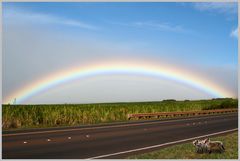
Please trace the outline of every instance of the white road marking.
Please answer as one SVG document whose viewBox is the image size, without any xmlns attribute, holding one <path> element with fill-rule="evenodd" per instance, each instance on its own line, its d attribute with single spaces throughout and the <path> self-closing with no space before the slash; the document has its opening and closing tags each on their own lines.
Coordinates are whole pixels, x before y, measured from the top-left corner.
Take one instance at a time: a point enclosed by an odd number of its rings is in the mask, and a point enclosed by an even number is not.
<svg viewBox="0 0 240 161">
<path fill-rule="evenodd" d="M 27 144 L 27 142 L 25 141 L 22 143 Z"/>
<path fill-rule="evenodd" d="M 175 143 L 180 143 L 193 140 L 196 139 L 204 137 L 208 137 L 211 136 L 225 133 L 235 131 L 239 129 L 237 128 L 229 130 L 227 130 L 218 132 L 205 135 L 203 135 L 199 136 L 186 139 L 184 139 L 176 141 L 160 144 L 146 147 L 135 149 L 119 152 L 114 153 L 110 154 L 102 155 L 89 158 L 85 158 L 88 159 L 98 159 L 111 156 L 122 154 L 133 152 L 144 150 L 160 147 L 168 145 L 177 144 Z"/>
<path fill-rule="evenodd" d="M 68 139 L 71 139 L 71 137 L 68 137 Z"/>
<path fill-rule="evenodd" d="M 91 137 L 89 136 L 91 135 L 86 135 L 87 138 Z"/>
<path fill-rule="evenodd" d="M 4 137 L 10 136 L 25 135 L 35 134 L 50 133 L 64 132 L 69 131 L 77 131 L 93 129 L 100 129 L 115 128 L 122 127 L 139 126 L 153 124 L 162 124 L 171 122 L 175 122 L 195 120 L 206 118 L 208 118 L 208 116 L 204 117 L 198 117 L 190 118 L 175 120 L 171 120 L 163 121 L 165 120 L 153 122 L 134 123 L 130 124 L 116 125 L 103 126 L 95 127 L 88 127 L 84 128 L 84 127 L 69 129 L 52 130 L 42 131 L 21 133 L 5 134 L 1 135 Z M 222 115 L 218 116 L 214 116 L 214 117 L 215 118 L 222 117 Z M 212 117 L 213 117 L 213 116 L 209 116 Z M 205 122 L 207 122 L 206 120 Z"/>
<path fill-rule="evenodd" d="M 47 139 L 48 142 L 52 141 L 50 140 L 52 139 Z"/>
</svg>

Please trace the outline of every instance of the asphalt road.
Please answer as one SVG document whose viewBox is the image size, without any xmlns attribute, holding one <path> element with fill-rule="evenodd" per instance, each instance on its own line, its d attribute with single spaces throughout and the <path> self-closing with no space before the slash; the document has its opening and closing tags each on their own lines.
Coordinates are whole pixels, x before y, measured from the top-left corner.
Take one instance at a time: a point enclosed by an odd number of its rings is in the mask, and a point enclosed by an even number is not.
<svg viewBox="0 0 240 161">
<path fill-rule="evenodd" d="M 97 126 L 88 126 L 69 128 L 57 128 L 19 131 L 3 132 L 2 141 L 2 158 L 6 159 L 10 158 L 25 159 L 29 158 L 34 159 L 83 159 L 106 158 L 124 158 L 131 155 L 155 150 L 163 147 L 182 142 L 190 141 L 197 138 L 206 137 L 205 135 L 214 135 L 232 131 L 233 130 L 237 130 L 238 126 L 238 116 L 236 112 L 235 114 L 226 114 L 207 116 L 196 117 L 166 120 L 148 121 L 109 124 Z"/>
</svg>

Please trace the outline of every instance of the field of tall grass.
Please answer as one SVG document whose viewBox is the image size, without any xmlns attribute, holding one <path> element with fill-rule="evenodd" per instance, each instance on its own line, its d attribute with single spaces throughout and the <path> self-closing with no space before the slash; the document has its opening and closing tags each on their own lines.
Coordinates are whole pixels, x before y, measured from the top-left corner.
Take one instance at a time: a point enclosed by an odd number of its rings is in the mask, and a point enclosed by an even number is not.
<svg viewBox="0 0 240 161">
<path fill-rule="evenodd" d="M 35 105 L 2 105 L 2 114 L 3 130 L 9 129 L 22 128 L 46 127 L 67 126 L 71 126 L 102 123 L 109 122 L 123 121 L 127 121 L 127 114 L 134 113 L 162 112 L 179 111 L 186 111 L 208 109 L 214 109 L 218 107 L 224 108 L 223 104 L 225 104 L 226 108 L 237 108 L 237 104 L 238 104 L 236 99 L 214 99 L 212 100 L 201 100 L 191 101 L 187 100 L 183 101 L 167 100 L 159 102 L 147 102 L 125 103 L 113 103 L 91 104 L 67 104 Z"/>
</svg>

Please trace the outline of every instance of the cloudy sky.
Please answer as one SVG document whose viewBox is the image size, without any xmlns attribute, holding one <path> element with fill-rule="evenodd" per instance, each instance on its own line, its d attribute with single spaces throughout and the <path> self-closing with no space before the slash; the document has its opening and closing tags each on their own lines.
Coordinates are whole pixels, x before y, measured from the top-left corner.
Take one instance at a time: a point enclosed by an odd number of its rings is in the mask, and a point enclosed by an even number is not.
<svg viewBox="0 0 240 161">
<path fill-rule="evenodd" d="M 227 92 L 221 97 L 237 97 L 237 63 L 238 53 L 237 49 L 238 39 L 237 3 L 3 3 L 3 103 L 12 102 L 16 97 L 17 103 L 33 104 L 44 103 L 74 103 L 148 101 L 156 101 L 166 99 L 203 99 L 220 97 L 204 89 L 210 88 L 209 83 L 214 85 L 213 89 L 220 89 Z M 166 77 L 154 77 L 142 71 L 137 73 L 119 72 L 104 73 L 83 77 L 76 77 L 70 79 L 63 73 L 69 70 L 97 67 L 96 64 L 106 64 L 115 63 L 123 65 L 127 63 L 130 66 L 136 62 L 145 69 L 151 64 L 172 68 L 176 74 L 190 82 L 185 83 L 180 81 L 179 77 L 171 80 L 171 73 Z M 193 79 L 184 76 L 184 72 L 194 75 L 195 80 L 203 80 L 209 84 L 202 83 L 200 88 L 195 88 Z M 50 79 L 57 73 L 62 73 L 63 83 L 56 83 L 56 80 Z M 49 80 L 43 86 L 42 80 Z M 44 88 L 39 90 L 41 83 Z M 40 81 L 39 85 L 33 85 Z"/>
</svg>

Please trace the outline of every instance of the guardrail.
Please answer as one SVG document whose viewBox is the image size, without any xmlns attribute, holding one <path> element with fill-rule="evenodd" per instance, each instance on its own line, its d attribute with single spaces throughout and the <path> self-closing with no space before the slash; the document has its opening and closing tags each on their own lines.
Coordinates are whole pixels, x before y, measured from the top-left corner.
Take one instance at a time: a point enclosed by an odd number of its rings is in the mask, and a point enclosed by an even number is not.
<svg viewBox="0 0 240 161">
<path fill-rule="evenodd" d="M 171 117 L 184 116 L 188 116 L 203 115 L 214 114 L 227 113 L 231 113 L 236 112 L 239 110 L 236 108 L 232 109 L 226 109 L 212 110 L 208 110 L 194 111 L 190 111 L 174 112 L 165 112 L 149 113 L 145 113 L 129 114 L 127 115 L 128 119 L 129 120 L 133 118 L 139 118 L 137 119 L 148 118 L 164 118 Z"/>
</svg>

